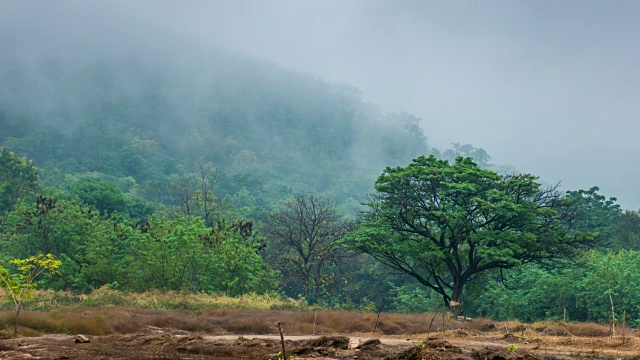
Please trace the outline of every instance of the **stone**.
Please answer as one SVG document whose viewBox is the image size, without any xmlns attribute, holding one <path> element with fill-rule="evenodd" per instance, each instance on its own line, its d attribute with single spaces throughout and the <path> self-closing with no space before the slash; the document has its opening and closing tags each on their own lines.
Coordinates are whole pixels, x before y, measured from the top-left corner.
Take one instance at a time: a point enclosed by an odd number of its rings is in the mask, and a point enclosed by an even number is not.
<svg viewBox="0 0 640 360">
<path fill-rule="evenodd" d="M 78 335 L 77 335 L 75 339 L 75 343 L 89 343 L 90 341 L 90 340 L 87 336 L 80 334 Z"/>
<path fill-rule="evenodd" d="M 354 337 L 349 340 L 348 348 L 349 350 L 353 350 L 359 347 L 361 342 L 359 338 L 358 337 Z"/>
</svg>

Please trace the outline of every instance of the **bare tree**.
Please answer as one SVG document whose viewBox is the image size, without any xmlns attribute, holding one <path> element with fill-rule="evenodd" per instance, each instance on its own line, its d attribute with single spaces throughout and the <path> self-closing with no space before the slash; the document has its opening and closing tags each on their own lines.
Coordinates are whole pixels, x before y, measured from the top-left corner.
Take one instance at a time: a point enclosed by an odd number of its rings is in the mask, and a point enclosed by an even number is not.
<svg viewBox="0 0 640 360">
<path fill-rule="evenodd" d="M 349 223 L 342 220 L 336 209 L 335 204 L 326 199 L 309 195 L 297 195 L 287 201 L 282 209 L 271 213 L 263 230 L 263 234 L 272 242 L 271 248 L 277 252 L 275 261 L 284 273 L 293 275 L 295 282 L 301 285 L 304 296 L 312 295 L 318 298 L 323 287 L 330 279 L 327 273 L 327 267 L 331 264 L 339 265 L 344 256 L 343 248 L 338 242 L 350 229 Z"/>
</svg>

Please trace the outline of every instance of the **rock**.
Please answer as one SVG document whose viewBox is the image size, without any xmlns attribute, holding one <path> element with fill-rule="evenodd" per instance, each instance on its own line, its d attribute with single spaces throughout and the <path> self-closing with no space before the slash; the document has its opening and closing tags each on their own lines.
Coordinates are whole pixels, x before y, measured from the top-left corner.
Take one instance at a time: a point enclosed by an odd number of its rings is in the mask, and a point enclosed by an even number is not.
<svg viewBox="0 0 640 360">
<path fill-rule="evenodd" d="M 365 341 L 359 345 L 357 349 L 361 349 L 368 350 L 374 349 L 379 345 L 381 345 L 381 341 L 378 339 L 371 339 L 366 341 Z"/>
<path fill-rule="evenodd" d="M 89 343 L 90 341 L 90 340 L 87 336 L 80 334 L 76 336 L 75 343 Z"/>
<path fill-rule="evenodd" d="M 335 349 L 340 349 L 347 350 L 350 339 L 344 336 L 333 336 L 329 337 L 323 336 L 317 339 L 312 339 L 307 342 L 307 346 L 316 347 L 331 347 Z"/>
<path fill-rule="evenodd" d="M 348 349 L 351 350 L 355 349 L 359 347 L 361 342 L 359 338 L 357 337 L 355 337 L 350 339 L 348 345 Z"/>
</svg>

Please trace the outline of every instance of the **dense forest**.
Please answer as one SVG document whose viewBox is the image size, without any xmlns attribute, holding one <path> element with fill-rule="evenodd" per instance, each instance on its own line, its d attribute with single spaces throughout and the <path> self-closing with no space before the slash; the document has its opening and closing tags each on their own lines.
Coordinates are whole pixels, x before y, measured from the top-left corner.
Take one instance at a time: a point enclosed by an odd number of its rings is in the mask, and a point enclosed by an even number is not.
<svg viewBox="0 0 640 360">
<path fill-rule="evenodd" d="M 519 174 L 513 167 L 494 165 L 486 151 L 468 144 L 453 144 L 449 150 L 430 147 L 419 118 L 406 113 L 387 113 L 362 100 L 357 90 L 221 50 L 203 52 L 186 48 L 176 57 L 109 54 L 92 60 L 72 61 L 65 57 L 44 55 L 3 59 L 0 68 L 0 229 L 0 262 L 11 269 L 10 260 L 51 253 L 62 262 L 58 275 L 43 275 L 38 285 L 52 290 L 85 293 L 105 286 L 127 292 L 144 292 L 152 289 L 236 295 L 260 292 L 290 297 L 331 308 L 370 309 L 384 301 L 386 310 L 405 312 L 437 311 L 453 300 L 461 303 L 463 313 L 500 319 L 517 318 L 527 321 L 562 317 L 565 308 L 571 320 L 610 321 L 612 304 L 633 322 L 640 320 L 640 303 L 637 288 L 640 284 L 640 217 L 637 211 L 625 210 L 594 188 L 562 192 L 531 175 Z M 472 260 L 466 271 L 445 269 L 433 259 L 447 258 L 427 243 L 435 226 L 441 237 L 472 239 L 463 244 L 446 243 Z M 425 204 L 432 186 L 442 188 Z M 470 258 L 477 245 L 478 261 Z M 406 216 L 415 220 L 396 224 Z"/>
</svg>

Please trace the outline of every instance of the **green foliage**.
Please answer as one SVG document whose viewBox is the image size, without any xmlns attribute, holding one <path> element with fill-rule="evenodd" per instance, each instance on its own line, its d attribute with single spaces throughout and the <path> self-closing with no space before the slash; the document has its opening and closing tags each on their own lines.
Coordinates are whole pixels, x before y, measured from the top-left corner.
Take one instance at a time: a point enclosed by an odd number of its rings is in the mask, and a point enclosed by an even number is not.
<svg viewBox="0 0 640 360">
<path fill-rule="evenodd" d="M 516 318 L 529 322 L 546 319 L 562 320 L 566 308 L 569 319 L 579 321 L 609 322 L 611 315 L 611 306 L 608 293 L 607 272 L 611 278 L 612 296 L 616 311 L 626 310 L 628 322 L 635 326 L 640 315 L 640 305 L 635 296 L 640 289 L 640 252 L 622 250 L 617 253 L 603 253 L 596 251 L 591 251 L 579 259 L 576 267 L 560 270 L 552 270 L 530 265 L 513 271 L 506 282 L 509 288 L 505 289 L 497 277 L 485 285 L 481 294 L 469 310 L 470 313 L 497 319 L 509 319 Z"/>
<path fill-rule="evenodd" d="M 129 216 L 132 220 L 137 221 L 143 223 L 149 220 L 149 219 L 156 211 L 156 206 L 151 202 L 141 197 L 137 196 L 132 196 L 128 198 L 127 205 L 127 212 Z"/>
<path fill-rule="evenodd" d="M 34 203 L 19 203 L 14 211 L 8 214 L 5 221 L 5 230 L 2 236 L 2 247 L 5 253 L 15 257 L 22 257 L 29 256 L 39 253 L 51 253 L 57 256 L 63 253 L 74 254 L 77 249 L 75 245 L 80 243 L 83 239 L 88 238 L 93 228 L 89 223 L 93 217 L 99 216 L 96 212 L 86 208 L 76 201 L 61 200 L 51 197 L 38 196 Z"/>
<path fill-rule="evenodd" d="M 595 186 L 587 190 L 568 191 L 565 198 L 567 202 L 571 204 L 571 215 L 576 227 L 582 231 L 599 233 L 603 239 L 610 244 L 615 242 L 612 224 L 613 225 L 622 213 L 620 205 L 616 204 L 616 198 L 606 198 L 604 195 L 598 194 L 599 188 Z"/>
<path fill-rule="evenodd" d="M 4 211 L 11 211 L 15 205 L 20 200 L 25 200 L 33 197 L 39 187 L 38 180 L 38 172 L 32 161 L 24 157 L 20 157 L 12 152 L 5 146 L 0 149 L 0 217 Z"/>
<path fill-rule="evenodd" d="M 48 197 L 39 196 L 34 204 L 20 203 L 16 209 L 7 216 L 5 232 L 0 238 L 0 247 L 5 254 L 14 257 L 25 257 L 40 253 L 51 253 L 65 261 L 61 269 L 65 273 L 65 277 L 52 279 L 49 285 L 59 289 L 72 289 L 76 291 L 86 292 L 93 288 L 98 287 L 115 280 L 122 249 L 127 245 L 132 228 L 124 224 L 119 224 L 117 218 L 105 218 L 92 208 L 74 200 L 65 200 Z"/>
<path fill-rule="evenodd" d="M 275 281 L 276 273 L 267 266 L 258 253 L 262 241 L 254 235 L 246 222 L 237 221 L 230 225 L 221 222 L 213 229 L 206 227 L 202 218 L 177 216 L 173 220 L 153 216 L 148 222 L 131 225 L 123 218 L 101 215 L 92 208 L 75 201 L 39 197 L 34 204 L 20 203 L 17 209 L 7 215 L 6 231 L 0 238 L 0 247 L 3 253 L 18 257 L 49 251 L 65 261 L 61 269 L 65 273 L 64 277 L 47 279 L 48 286 L 61 290 L 70 289 L 81 292 L 87 292 L 109 284 L 124 289 L 139 291 L 154 289 L 220 292 L 236 295 L 249 292 L 263 293 L 276 287 Z"/>
<path fill-rule="evenodd" d="M 71 193 L 79 198 L 83 203 L 94 206 L 100 213 L 111 214 L 115 212 L 124 213 L 127 209 L 127 199 L 123 191 L 117 187 L 115 183 L 102 181 L 98 179 L 89 177 L 84 177 L 75 183 L 72 188 Z"/>
<path fill-rule="evenodd" d="M 137 233 L 137 239 L 132 242 L 125 259 L 129 269 L 136 269 L 120 279 L 119 283 L 125 288 L 141 291 L 151 288 L 167 290 L 181 290 L 215 292 L 222 292 L 229 295 L 237 295 L 250 292 L 263 293 L 274 288 L 276 274 L 264 262 L 258 253 L 259 244 L 252 233 L 244 233 L 239 221 L 229 226 L 222 222 L 213 229 L 207 228 L 201 218 L 179 216 L 172 220 L 153 217 L 144 233 Z"/>
<path fill-rule="evenodd" d="M 497 274 L 486 282 L 472 304 L 467 309 L 468 313 L 495 319 L 508 319 L 517 318 L 523 321 L 531 322 L 543 319 L 550 319 L 559 320 L 563 318 L 563 309 L 566 308 L 572 319 L 581 317 L 576 308 L 575 285 L 582 282 L 583 275 L 578 268 L 574 268 L 559 270 L 547 270 L 534 264 L 530 264 L 504 273 L 503 275 Z"/>
<path fill-rule="evenodd" d="M 392 298 L 392 302 L 390 307 L 399 312 L 412 313 L 436 312 L 442 309 L 442 303 L 441 296 L 437 293 L 429 289 L 426 289 L 418 284 L 412 283 L 411 283 L 398 286 L 391 284 L 389 294 Z"/>
<path fill-rule="evenodd" d="M 608 290 L 607 278 L 610 277 L 614 304 L 619 311 L 626 310 L 628 319 L 632 319 L 630 323 L 638 324 L 637 320 L 640 315 L 640 304 L 636 295 L 640 289 L 640 253 L 633 251 L 623 251 L 615 254 L 611 253 L 605 254 L 594 252 L 590 253 L 587 259 L 586 276 L 584 280 L 580 282 L 576 292 L 579 308 L 589 318 L 604 322 L 611 318 Z"/>
<path fill-rule="evenodd" d="M 264 248 L 265 244 L 263 238 L 253 233 L 251 222 L 245 222 L 238 220 L 229 225 L 225 221 L 218 222 L 210 236 L 209 244 L 213 247 L 212 259 L 215 266 L 215 273 L 210 275 L 215 280 L 213 289 L 219 289 L 232 296 L 236 296 L 245 293 L 258 293 L 262 294 L 276 287 L 276 280 L 279 274 L 268 266 L 259 254 Z"/>
<path fill-rule="evenodd" d="M 640 214 L 638 211 L 626 210 L 617 217 L 609 226 L 608 232 L 610 235 L 609 248 L 616 250 L 624 249 L 637 251 L 640 250 Z"/>
</svg>

